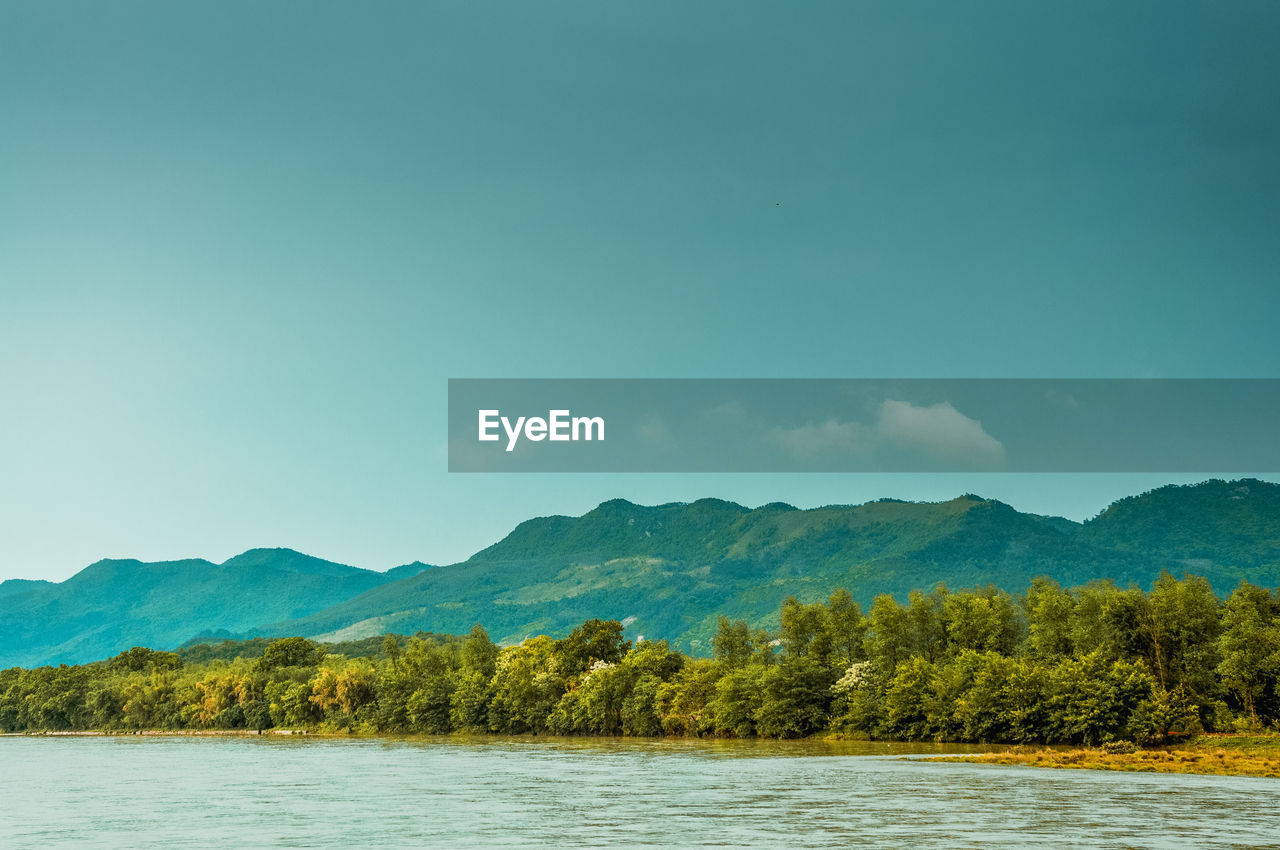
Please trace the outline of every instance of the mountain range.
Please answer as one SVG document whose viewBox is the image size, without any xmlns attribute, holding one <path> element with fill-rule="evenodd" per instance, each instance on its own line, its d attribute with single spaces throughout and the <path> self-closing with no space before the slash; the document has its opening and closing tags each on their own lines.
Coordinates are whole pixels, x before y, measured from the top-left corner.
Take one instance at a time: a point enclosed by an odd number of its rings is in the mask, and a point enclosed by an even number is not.
<svg viewBox="0 0 1280 850">
<path fill-rule="evenodd" d="M 579 517 L 551 516 L 527 520 L 501 540 L 459 564 L 432 567 L 419 561 L 384 573 L 324 561 L 286 549 L 254 549 L 218 565 L 201 559 L 151 563 L 128 560 L 99 561 L 62 583 L 15 580 L 0 583 L 0 666 L 90 662 L 138 644 L 168 650 L 196 638 L 304 635 L 323 640 L 354 640 L 389 631 L 464 632 L 479 621 L 502 643 L 537 633 L 559 635 L 592 616 L 621 620 L 630 636 L 665 638 L 694 653 L 706 653 L 719 614 L 770 626 L 787 595 L 811 602 L 845 586 L 865 605 L 880 592 L 898 595 L 942 582 L 953 588 L 989 585 L 1019 593 L 1034 576 L 1047 575 L 1068 586 L 1104 578 L 1147 586 L 1163 571 L 1204 575 L 1220 594 L 1244 580 L 1271 587 L 1280 583 L 1280 484 L 1244 479 L 1165 487 L 1117 501 L 1086 523 L 1020 512 L 1005 503 L 968 494 L 940 503 L 918 503 L 887 499 L 856 505 L 800 509 L 777 502 L 754 509 L 715 499 L 647 506 L 614 499 Z"/>
<path fill-rule="evenodd" d="M 219 564 L 197 559 L 145 563 L 136 560 L 112 559 L 98 561 L 61 583 L 10 579 L 0 584 L 0 667 L 85 662 L 110 656 L 137 644 L 171 649 L 197 634 L 219 631 L 238 633 L 282 617 L 304 617 L 373 588 L 428 567 L 424 564 L 407 565 L 384 573 L 338 564 L 285 549 L 252 549 Z"/>
</svg>

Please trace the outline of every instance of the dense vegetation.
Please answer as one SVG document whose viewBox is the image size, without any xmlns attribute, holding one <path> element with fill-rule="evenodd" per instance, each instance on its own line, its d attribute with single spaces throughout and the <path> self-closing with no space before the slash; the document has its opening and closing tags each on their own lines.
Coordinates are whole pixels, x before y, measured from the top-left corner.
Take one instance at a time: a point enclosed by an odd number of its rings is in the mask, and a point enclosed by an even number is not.
<svg viewBox="0 0 1280 850">
<path fill-rule="evenodd" d="M 803 510 L 777 502 L 753 509 L 714 499 L 646 507 L 614 499 L 579 517 L 548 516 L 520 523 L 507 537 L 460 564 L 431 568 L 417 562 L 380 574 L 281 550 L 253 550 L 223 563 L 102 561 L 61 584 L 14 581 L 0 583 L 0 666 L 85 663 L 137 645 L 169 650 L 199 638 L 309 636 L 322 641 L 358 640 L 393 632 L 463 633 L 477 620 L 501 643 L 515 643 L 532 634 L 564 635 L 590 617 L 623 621 L 627 639 L 658 636 L 695 655 L 709 655 L 721 615 L 777 630 L 782 601 L 791 595 L 804 603 L 819 602 L 843 586 L 865 607 L 881 592 L 904 599 L 911 589 L 942 582 L 959 587 L 993 586 L 1019 593 L 1035 575 L 1048 575 L 1068 586 L 1103 578 L 1149 586 L 1163 569 L 1205 576 L 1216 593 L 1226 594 L 1242 580 L 1269 587 L 1280 584 L 1280 484 L 1245 479 L 1166 487 L 1119 501 L 1085 524 L 1024 513 L 1004 504 L 969 494 L 938 504 L 887 500 Z"/>
<path fill-rule="evenodd" d="M 714 657 L 694 658 L 672 650 L 665 641 L 628 642 L 618 621 L 588 620 L 561 640 L 539 635 L 500 649 L 478 625 L 466 637 L 393 635 L 336 648 L 301 638 L 188 648 L 184 655 L 135 648 L 98 664 L 0 671 L 0 728 L 6 731 L 295 728 L 372 733 L 500 732 L 514 734 L 800 736 L 828 731 L 890 738 L 1091 744 L 1116 739 L 1155 742 L 1201 731 L 1275 727 L 1280 720 L 1280 594 L 1244 583 L 1221 600 L 1203 578 L 1163 575 L 1149 592 L 1098 581 L 1070 590 L 1039 578 L 1018 598 L 999 590 L 912 592 L 905 606 L 887 594 L 876 598 L 865 615 L 848 591 L 838 590 L 825 603 L 784 602 L 775 633 L 721 617 L 713 642 Z"/>
<path fill-rule="evenodd" d="M 1242 580 L 1269 587 L 1280 584 L 1280 485 L 1247 479 L 1165 487 L 1120 501 L 1086 524 L 1025 513 L 999 502 L 969 494 L 941 503 L 916 503 L 893 500 L 801 510 L 779 502 L 753 509 L 714 499 L 649 507 L 614 499 L 579 517 L 546 517 L 525 521 L 502 540 L 461 564 L 437 568 L 379 587 L 307 617 L 269 625 L 255 634 L 303 634 L 343 640 L 391 631 L 462 632 L 479 619 L 500 642 L 515 642 L 532 633 L 563 634 L 590 617 L 605 617 L 627 622 L 626 637 L 661 636 L 694 655 L 708 655 L 720 615 L 778 629 L 781 601 L 792 595 L 805 604 L 824 600 L 837 588 L 847 588 L 859 603 L 868 607 L 879 592 L 904 598 L 911 589 L 943 582 L 955 587 L 993 586 L 1020 593 L 1035 576 L 1047 575 L 1070 587 L 1103 578 L 1149 586 L 1163 570 L 1204 575 L 1217 593 L 1227 594 Z"/>
</svg>

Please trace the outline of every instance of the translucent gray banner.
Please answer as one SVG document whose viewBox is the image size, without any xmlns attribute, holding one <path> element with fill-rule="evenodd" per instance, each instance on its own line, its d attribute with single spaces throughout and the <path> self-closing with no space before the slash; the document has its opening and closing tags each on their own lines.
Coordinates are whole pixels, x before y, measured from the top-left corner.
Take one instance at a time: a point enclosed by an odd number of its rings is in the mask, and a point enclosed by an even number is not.
<svg viewBox="0 0 1280 850">
<path fill-rule="evenodd" d="M 454 379 L 449 381 L 449 471 L 460 472 L 1163 472 L 1263 473 L 1280 471 L 1280 379 Z"/>
</svg>

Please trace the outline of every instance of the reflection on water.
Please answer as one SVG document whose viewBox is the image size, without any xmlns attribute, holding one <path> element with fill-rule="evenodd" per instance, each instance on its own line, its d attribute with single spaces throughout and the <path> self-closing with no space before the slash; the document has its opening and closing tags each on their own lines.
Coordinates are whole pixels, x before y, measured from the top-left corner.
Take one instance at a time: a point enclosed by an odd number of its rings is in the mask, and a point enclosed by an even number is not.
<svg viewBox="0 0 1280 850">
<path fill-rule="evenodd" d="M 0 738 L 0 845 L 11 846 L 225 847 L 636 846 L 743 845 L 772 847 L 1062 845 L 1167 847 L 1280 846 L 1280 782 L 1265 779 L 1071 771 L 919 762 L 907 754 L 972 751 L 982 748 L 861 742 L 819 742 L 474 738 L 375 740 L 248 738 Z"/>
</svg>

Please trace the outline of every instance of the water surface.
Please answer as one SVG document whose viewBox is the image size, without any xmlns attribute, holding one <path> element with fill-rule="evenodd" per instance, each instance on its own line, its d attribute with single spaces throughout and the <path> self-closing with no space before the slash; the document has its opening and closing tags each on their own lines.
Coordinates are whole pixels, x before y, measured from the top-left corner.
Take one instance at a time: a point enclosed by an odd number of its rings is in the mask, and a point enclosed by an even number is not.
<svg viewBox="0 0 1280 850">
<path fill-rule="evenodd" d="M 1280 781 L 1257 778 L 1140 774 L 922 762 L 903 754 L 960 749 L 883 743 L 645 741 L 513 738 L 386 740 L 160 737 L 40 738 L 0 738 L 0 844 L 7 846 L 203 847 L 746 846 L 776 847 L 919 846 L 1096 846 L 1175 847 L 1280 846 Z"/>
</svg>

